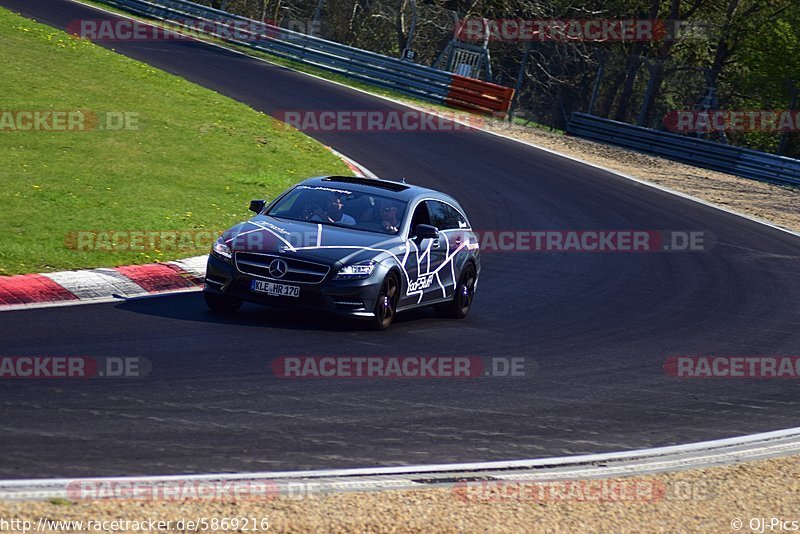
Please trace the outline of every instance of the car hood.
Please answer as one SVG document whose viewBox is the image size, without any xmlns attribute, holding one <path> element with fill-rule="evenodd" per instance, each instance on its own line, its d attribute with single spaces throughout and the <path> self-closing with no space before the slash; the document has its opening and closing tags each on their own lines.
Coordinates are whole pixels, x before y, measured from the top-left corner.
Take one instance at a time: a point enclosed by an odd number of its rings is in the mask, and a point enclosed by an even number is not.
<svg viewBox="0 0 800 534">
<path fill-rule="evenodd" d="M 372 258 L 380 261 L 389 255 L 379 253 L 403 243 L 401 238 L 390 235 L 304 221 L 296 221 L 260 215 L 235 226 L 223 233 L 223 239 L 234 252 L 255 252 L 291 254 L 317 260 L 332 265 L 338 262 L 345 264 Z"/>
</svg>

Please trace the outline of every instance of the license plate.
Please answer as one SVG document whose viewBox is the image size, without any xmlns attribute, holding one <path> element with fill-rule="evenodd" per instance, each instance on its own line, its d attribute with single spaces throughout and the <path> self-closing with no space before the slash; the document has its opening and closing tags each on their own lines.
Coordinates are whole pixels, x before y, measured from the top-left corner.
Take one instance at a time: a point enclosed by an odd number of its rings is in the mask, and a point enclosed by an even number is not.
<svg viewBox="0 0 800 534">
<path fill-rule="evenodd" d="M 275 283 L 267 281 L 253 280 L 251 286 L 252 291 L 257 292 L 265 293 L 272 296 L 299 297 L 299 292 L 300 288 L 296 286 Z"/>
</svg>

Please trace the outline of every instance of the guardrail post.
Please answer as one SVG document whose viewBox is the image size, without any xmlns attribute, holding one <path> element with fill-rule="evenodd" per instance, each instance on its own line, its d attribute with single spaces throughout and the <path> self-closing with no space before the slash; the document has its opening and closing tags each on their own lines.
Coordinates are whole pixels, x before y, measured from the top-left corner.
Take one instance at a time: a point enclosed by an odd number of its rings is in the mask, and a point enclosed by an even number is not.
<svg viewBox="0 0 800 534">
<path fill-rule="evenodd" d="M 316 36 L 317 30 L 321 16 L 322 9 L 324 4 L 325 0 L 318 0 L 315 10 L 312 26 L 309 31 L 309 35 Z"/>
</svg>

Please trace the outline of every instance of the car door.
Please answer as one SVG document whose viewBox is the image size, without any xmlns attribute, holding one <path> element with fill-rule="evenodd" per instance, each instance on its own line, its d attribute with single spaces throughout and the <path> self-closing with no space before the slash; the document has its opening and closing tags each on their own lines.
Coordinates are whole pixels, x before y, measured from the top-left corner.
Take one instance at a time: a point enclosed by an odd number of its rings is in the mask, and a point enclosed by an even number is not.
<svg viewBox="0 0 800 534">
<path fill-rule="evenodd" d="M 444 288 L 444 292 L 439 288 L 439 293 L 432 298 L 441 298 L 443 294 L 448 298 L 452 295 L 459 275 L 458 268 L 460 263 L 456 260 L 465 253 L 463 245 L 468 237 L 465 232 L 469 225 L 464 216 L 456 209 L 448 203 L 437 200 L 427 201 L 431 224 L 439 229 L 440 233 L 439 244 L 439 273 L 438 280 Z"/>
</svg>

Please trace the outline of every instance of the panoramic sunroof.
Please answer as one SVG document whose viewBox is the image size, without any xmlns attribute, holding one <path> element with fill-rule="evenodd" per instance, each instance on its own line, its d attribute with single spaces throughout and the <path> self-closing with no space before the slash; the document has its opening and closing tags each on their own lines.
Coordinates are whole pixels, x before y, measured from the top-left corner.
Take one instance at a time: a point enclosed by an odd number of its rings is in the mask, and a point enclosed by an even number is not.
<svg viewBox="0 0 800 534">
<path fill-rule="evenodd" d="M 409 189 L 410 186 L 401 183 L 362 177 L 353 177 L 335 176 L 333 177 L 328 177 L 323 179 L 323 181 L 332 181 L 348 183 L 362 184 L 398 192 Z"/>
</svg>

